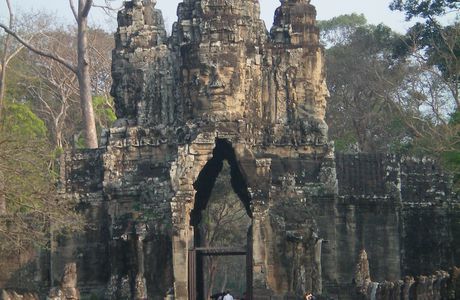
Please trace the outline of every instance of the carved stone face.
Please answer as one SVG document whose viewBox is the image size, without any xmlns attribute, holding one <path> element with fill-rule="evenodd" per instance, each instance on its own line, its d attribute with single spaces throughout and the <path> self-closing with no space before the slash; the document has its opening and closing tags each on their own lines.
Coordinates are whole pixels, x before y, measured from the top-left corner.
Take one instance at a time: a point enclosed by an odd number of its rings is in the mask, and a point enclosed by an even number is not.
<svg viewBox="0 0 460 300">
<path fill-rule="evenodd" d="M 234 67 L 228 66 L 223 66 L 216 64 L 208 64 L 199 69 L 192 69 L 188 71 L 190 95 L 193 107 L 194 115 L 199 115 L 207 113 L 232 113 L 235 107 L 235 86 L 239 86 L 239 77 Z"/>
</svg>

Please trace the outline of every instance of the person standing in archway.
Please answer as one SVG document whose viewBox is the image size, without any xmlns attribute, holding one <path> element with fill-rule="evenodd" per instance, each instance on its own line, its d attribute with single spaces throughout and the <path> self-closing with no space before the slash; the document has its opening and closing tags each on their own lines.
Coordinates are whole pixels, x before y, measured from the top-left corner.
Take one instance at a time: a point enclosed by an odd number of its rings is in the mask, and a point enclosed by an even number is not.
<svg viewBox="0 0 460 300">
<path fill-rule="evenodd" d="M 229 290 L 228 289 L 225 293 L 225 295 L 223 299 L 224 300 L 234 300 L 233 296 L 231 295 Z"/>
<path fill-rule="evenodd" d="M 316 296 L 315 298 L 312 293 L 308 291 L 308 293 L 307 291 L 304 295 L 304 300 L 316 300 Z"/>
</svg>

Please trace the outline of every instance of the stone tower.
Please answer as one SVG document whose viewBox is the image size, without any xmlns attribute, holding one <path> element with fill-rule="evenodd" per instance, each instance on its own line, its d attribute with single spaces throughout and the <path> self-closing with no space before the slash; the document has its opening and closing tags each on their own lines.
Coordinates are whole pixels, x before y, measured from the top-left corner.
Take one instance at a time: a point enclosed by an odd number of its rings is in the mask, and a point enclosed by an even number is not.
<svg viewBox="0 0 460 300">
<path fill-rule="evenodd" d="M 311 208 L 317 195 L 332 202 L 337 191 L 333 152 L 327 137 L 327 127 L 324 121 L 327 90 L 325 82 L 323 50 L 319 43 L 319 32 L 315 24 L 316 10 L 307 0 L 283 1 L 277 10 L 272 30 L 269 34 L 260 18 L 259 2 L 243 0 L 185 0 L 178 6 L 178 21 L 174 24 L 172 36 L 166 37 L 162 16 L 152 1 L 129 1 L 120 13 L 113 67 L 113 89 L 119 121 L 105 136 L 107 150 L 103 155 L 104 170 L 103 187 L 113 228 L 119 229 L 121 234 L 112 232 L 114 248 L 131 241 L 132 256 L 139 258 L 125 269 L 133 270 L 129 278 L 146 282 L 146 290 L 152 298 L 161 297 L 173 286 L 176 299 L 186 299 L 195 292 L 186 267 L 190 265 L 191 251 L 195 248 L 194 227 L 199 223 L 201 210 L 205 208 L 213 183 L 225 159 L 231 164 L 235 192 L 239 195 L 252 219 L 251 235 L 252 285 L 255 294 L 276 296 L 297 295 L 308 289 L 321 291 L 320 239 Z M 120 269 L 113 267 L 112 280 L 119 281 Z M 151 263 L 157 260 L 155 274 L 144 266 Z M 112 261 L 111 266 L 118 266 L 120 261 Z M 290 241 L 285 246 L 279 241 Z"/>
<path fill-rule="evenodd" d="M 443 232 L 453 232 L 448 216 L 454 217 L 460 210 L 451 193 L 447 177 L 432 162 L 398 158 L 390 155 L 336 155 L 328 137 L 328 128 L 324 120 L 328 93 L 325 80 L 324 52 L 319 40 L 315 8 L 306 0 L 282 0 L 269 33 L 259 17 L 260 9 L 258 0 L 183 0 L 178 7 L 178 18 L 169 37 L 166 33 L 161 12 L 155 8 L 155 0 L 135 0 L 125 2 L 124 9 L 119 12 L 112 71 L 117 120 L 114 127 L 104 132 L 100 149 L 66 153 L 64 188 L 66 196 L 77 200 L 93 226 L 84 234 L 74 239 L 61 240 L 52 254 L 51 274 L 67 262 L 77 260 L 80 290 L 83 294 L 104 293 L 104 299 L 202 299 L 202 273 L 200 269 L 200 240 L 196 230 L 224 161 L 230 164 L 232 187 L 242 202 L 251 220 L 246 251 L 248 296 L 257 299 L 294 299 L 309 290 L 347 297 L 356 259 L 364 247 L 369 255 L 371 273 L 378 280 L 395 280 L 408 273 L 429 271 L 455 263 L 459 240 Z M 419 226 L 428 201 L 440 206 L 429 219 L 436 223 L 424 237 L 405 232 Z M 444 245 L 444 251 L 412 247 L 428 236 L 435 244 Z M 422 260 L 427 268 L 420 269 Z"/>
</svg>

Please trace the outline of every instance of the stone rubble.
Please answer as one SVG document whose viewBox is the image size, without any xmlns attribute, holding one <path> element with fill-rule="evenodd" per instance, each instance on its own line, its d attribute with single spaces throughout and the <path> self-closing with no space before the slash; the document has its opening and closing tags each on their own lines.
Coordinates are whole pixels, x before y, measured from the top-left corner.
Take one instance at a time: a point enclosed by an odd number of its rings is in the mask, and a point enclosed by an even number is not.
<svg viewBox="0 0 460 300">
<path fill-rule="evenodd" d="M 357 294 L 355 299 L 372 300 L 408 300 L 412 299 L 417 300 L 456 300 L 460 294 L 459 273 L 459 269 L 454 267 L 450 274 L 444 271 L 438 271 L 429 276 L 418 276 L 415 278 L 411 276 L 406 276 L 403 280 L 391 281 L 384 281 L 379 283 L 370 281 L 369 264 L 365 250 L 363 250 L 360 255 L 359 261 L 356 270 L 355 285 Z"/>
</svg>

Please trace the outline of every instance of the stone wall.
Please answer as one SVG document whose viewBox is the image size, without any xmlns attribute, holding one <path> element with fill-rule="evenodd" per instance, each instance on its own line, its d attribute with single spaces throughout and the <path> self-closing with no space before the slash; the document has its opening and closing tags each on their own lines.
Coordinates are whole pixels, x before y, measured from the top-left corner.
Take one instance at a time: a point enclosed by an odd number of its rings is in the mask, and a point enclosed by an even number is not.
<svg viewBox="0 0 460 300">
<path fill-rule="evenodd" d="M 355 273 L 355 280 L 354 284 L 356 293 L 353 297 L 356 299 L 367 299 L 372 300 L 376 299 L 387 300 L 407 300 L 411 299 L 418 300 L 426 299 L 431 300 L 439 299 L 452 300 L 457 299 L 460 294 L 460 284 L 459 279 L 460 269 L 453 267 L 450 272 L 440 271 L 433 272 L 433 275 L 425 276 L 421 275 L 416 277 L 407 276 L 402 280 L 375 282 L 371 281 L 371 276 L 367 254 L 363 249 L 360 254 L 358 264 Z"/>
<path fill-rule="evenodd" d="M 443 172 L 435 162 L 429 159 L 405 158 L 381 154 L 337 154 L 336 158 L 339 189 L 339 198 L 337 208 L 338 220 L 336 224 L 338 235 L 337 266 L 338 281 L 344 284 L 341 288 L 345 293 L 351 289 L 345 283 L 354 277 L 353 270 L 358 260 L 349 258 L 357 258 L 362 248 L 367 251 L 372 279 L 378 282 L 390 281 L 394 282 L 405 276 L 414 276 L 432 274 L 438 270 L 447 270 L 460 262 L 457 252 L 460 245 L 455 234 L 458 225 L 456 221 L 460 215 L 459 200 L 451 191 L 451 177 Z"/>
</svg>

